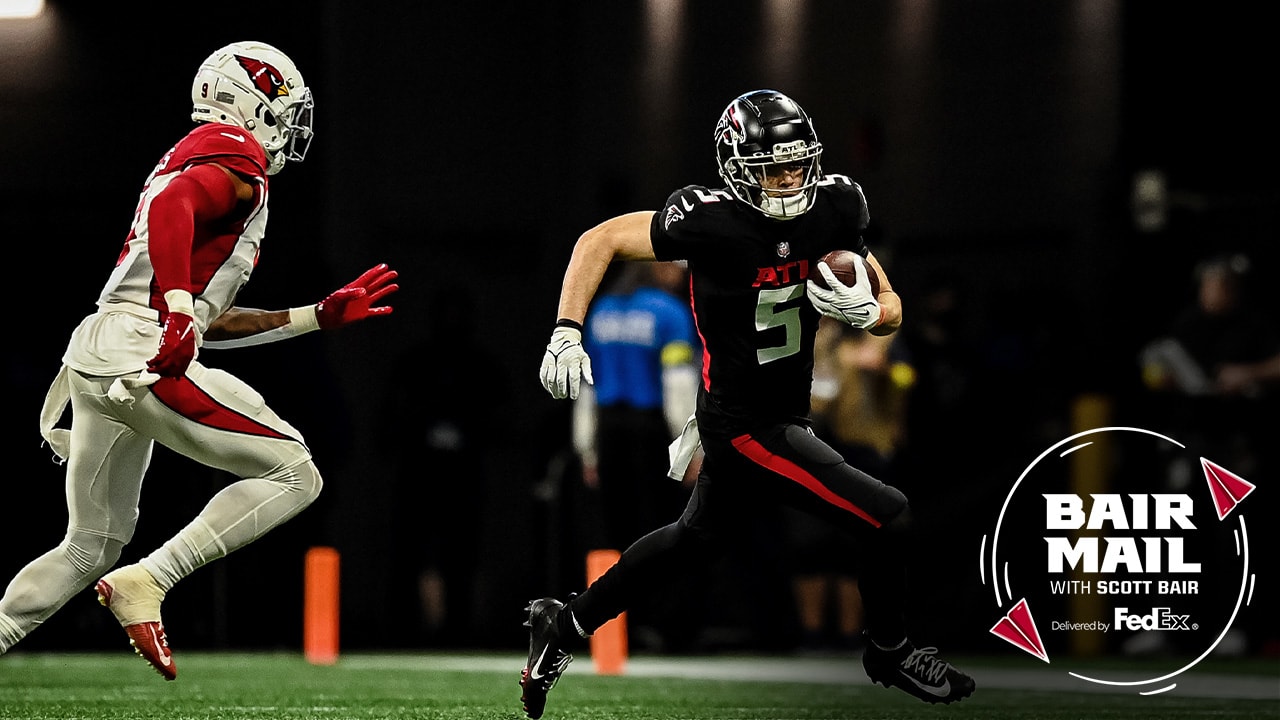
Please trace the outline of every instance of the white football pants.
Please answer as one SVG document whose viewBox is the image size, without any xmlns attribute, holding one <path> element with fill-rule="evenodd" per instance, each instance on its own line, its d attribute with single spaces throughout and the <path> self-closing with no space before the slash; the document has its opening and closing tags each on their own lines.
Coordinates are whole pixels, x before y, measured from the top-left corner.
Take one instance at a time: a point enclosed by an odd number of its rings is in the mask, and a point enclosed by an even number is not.
<svg viewBox="0 0 1280 720">
<path fill-rule="evenodd" d="M 121 403 L 107 396 L 115 377 L 86 377 L 68 369 L 64 374 L 69 386 L 72 415 L 66 482 L 68 530 L 61 544 L 31 562 L 13 578 L 0 601 L 0 653 L 5 652 L 115 565 L 135 531 L 142 482 L 156 442 L 198 462 L 240 478 L 217 493 L 195 519 L 162 546 L 140 561 L 166 592 L 194 570 L 248 544 L 299 513 L 317 498 L 323 482 L 299 431 L 279 418 L 250 386 L 230 374 L 193 362 L 184 380 L 164 380 L 132 390 L 130 400 Z"/>
</svg>

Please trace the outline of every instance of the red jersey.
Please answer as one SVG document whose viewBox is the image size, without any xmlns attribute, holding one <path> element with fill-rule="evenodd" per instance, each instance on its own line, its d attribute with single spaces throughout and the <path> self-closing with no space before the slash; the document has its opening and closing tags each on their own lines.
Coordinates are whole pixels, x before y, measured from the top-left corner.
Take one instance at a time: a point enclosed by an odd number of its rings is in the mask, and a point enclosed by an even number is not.
<svg viewBox="0 0 1280 720">
<path fill-rule="evenodd" d="M 194 301 L 196 327 L 201 334 L 214 320 L 234 304 L 235 297 L 248 280 L 256 264 L 267 221 L 268 178 L 266 153 L 253 136 L 237 126 L 202 122 L 160 159 L 145 183 L 124 248 L 97 301 L 98 313 L 85 319 L 72 338 L 63 361 L 72 367 L 87 373 L 117 374 L 142 369 L 158 348 L 160 312 L 166 308 L 161 290 L 156 283 L 149 250 L 151 202 L 181 173 L 196 165 L 215 162 L 238 174 L 255 188 L 252 202 L 238 204 L 230 214 L 195 224 L 192 240 L 190 284 Z"/>
</svg>

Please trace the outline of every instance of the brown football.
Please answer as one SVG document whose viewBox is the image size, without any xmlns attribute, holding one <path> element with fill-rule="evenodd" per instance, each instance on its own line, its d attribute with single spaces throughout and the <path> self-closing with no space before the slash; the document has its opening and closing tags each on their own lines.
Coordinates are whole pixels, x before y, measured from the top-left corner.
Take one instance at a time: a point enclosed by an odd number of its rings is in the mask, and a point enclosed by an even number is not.
<svg viewBox="0 0 1280 720">
<path fill-rule="evenodd" d="M 858 261 L 853 251 L 842 249 L 838 249 L 830 252 L 820 258 L 820 262 L 825 262 L 830 268 L 838 281 L 847 286 L 851 287 L 855 286 L 857 281 L 854 263 Z M 879 294 L 881 286 L 880 279 L 873 266 L 868 263 L 866 267 L 867 275 L 873 295 Z M 816 285 L 825 289 L 830 289 L 821 273 L 815 265 L 810 277 Z"/>
</svg>

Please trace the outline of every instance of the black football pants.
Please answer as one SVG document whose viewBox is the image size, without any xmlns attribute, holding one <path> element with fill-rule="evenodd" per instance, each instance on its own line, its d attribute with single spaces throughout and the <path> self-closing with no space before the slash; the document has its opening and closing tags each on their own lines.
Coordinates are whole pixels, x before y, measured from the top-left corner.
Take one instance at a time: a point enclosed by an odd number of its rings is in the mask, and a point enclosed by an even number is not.
<svg viewBox="0 0 1280 720">
<path fill-rule="evenodd" d="M 646 534 L 625 550 L 617 563 L 571 603 L 574 618 L 588 634 L 627 609 L 640 593 L 666 593 L 664 584 L 709 566 L 740 533 L 751 530 L 762 510 L 785 503 L 851 534 L 864 550 L 856 565 L 870 635 L 881 645 L 894 645 L 905 636 L 905 562 L 909 555 L 909 512 L 907 498 L 898 490 L 845 463 L 841 456 L 802 425 L 781 424 L 730 437 L 702 437 L 705 460 L 687 507 L 677 521 Z M 779 543 L 784 542 L 785 526 L 778 525 Z"/>
</svg>

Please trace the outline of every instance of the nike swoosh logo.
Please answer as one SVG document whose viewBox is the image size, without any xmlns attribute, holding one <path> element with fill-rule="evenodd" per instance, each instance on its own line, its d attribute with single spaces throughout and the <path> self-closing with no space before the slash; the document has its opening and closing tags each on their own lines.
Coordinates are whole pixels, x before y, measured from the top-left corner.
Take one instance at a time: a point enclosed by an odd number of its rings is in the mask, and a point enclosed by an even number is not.
<svg viewBox="0 0 1280 720">
<path fill-rule="evenodd" d="M 923 684 L 910 675 L 900 671 L 900 673 L 918 687 L 928 693 L 936 697 L 943 698 L 948 696 L 951 691 L 949 680 L 944 680 L 943 684 L 939 686 L 934 686 Z"/>
<path fill-rule="evenodd" d="M 686 211 L 691 211 L 694 209 L 694 205 L 686 198 L 682 197 L 681 201 Z"/>
<path fill-rule="evenodd" d="M 172 662 L 168 654 L 163 652 L 163 647 L 158 634 L 154 627 L 150 627 L 149 629 L 154 638 L 156 648 L 160 650 L 159 659 L 162 664 L 167 667 L 171 666 Z"/>
<path fill-rule="evenodd" d="M 227 132 L 220 132 L 221 135 L 230 139 L 235 140 L 242 143 L 246 142 L 246 138 L 242 135 L 226 133 Z"/>
<path fill-rule="evenodd" d="M 544 657 L 549 647 L 549 645 L 543 648 L 542 652 L 534 663 L 531 664 L 529 675 L 530 679 L 535 680 L 539 679 L 545 675 L 545 673 L 539 673 L 538 670 Z"/>
</svg>

